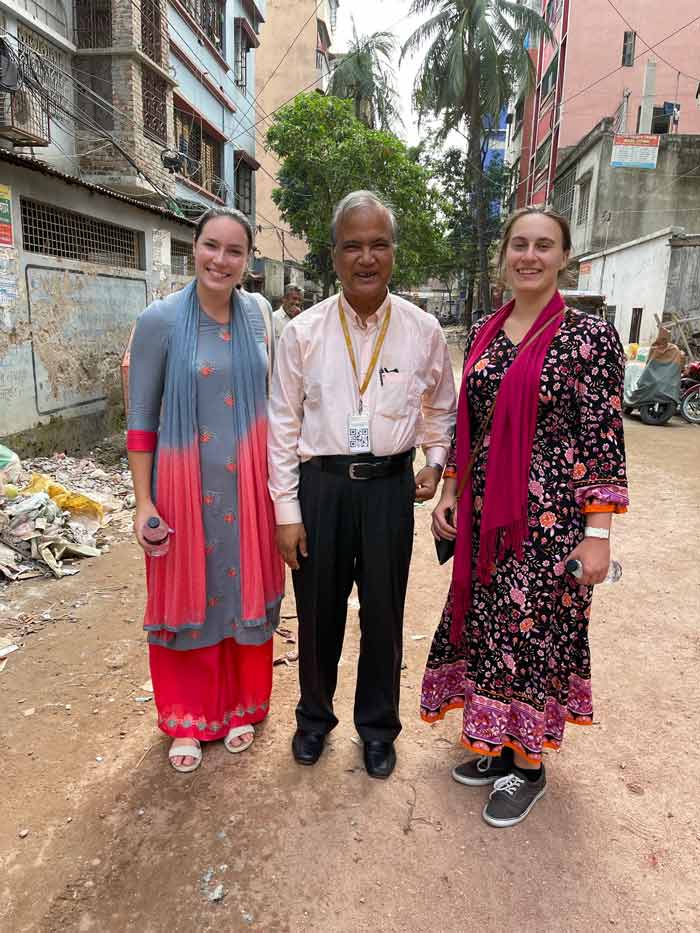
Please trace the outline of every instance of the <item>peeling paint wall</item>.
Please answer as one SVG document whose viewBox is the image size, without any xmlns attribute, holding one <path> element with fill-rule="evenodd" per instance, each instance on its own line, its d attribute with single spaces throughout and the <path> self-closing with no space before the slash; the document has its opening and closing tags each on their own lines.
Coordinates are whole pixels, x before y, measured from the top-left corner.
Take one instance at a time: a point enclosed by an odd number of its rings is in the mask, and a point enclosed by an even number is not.
<svg viewBox="0 0 700 933">
<path fill-rule="evenodd" d="M 120 363 L 134 320 L 149 302 L 180 286 L 180 276 L 171 276 L 170 239 L 191 239 L 192 227 L 103 196 L 78 186 L 6 163 L 0 166 L 0 182 L 12 190 L 12 245 L 0 245 L 0 439 L 32 431 L 42 425 L 71 422 L 69 434 L 75 436 L 75 419 L 93 420 L 119 397 Z M 137 270 L 24 251 L 19 198 L 23 197 L 104 220 L 141 233 L 145 269 Z M 61 447 L 55 430 L 49 433 L 57 448 Z"/>
</svg>

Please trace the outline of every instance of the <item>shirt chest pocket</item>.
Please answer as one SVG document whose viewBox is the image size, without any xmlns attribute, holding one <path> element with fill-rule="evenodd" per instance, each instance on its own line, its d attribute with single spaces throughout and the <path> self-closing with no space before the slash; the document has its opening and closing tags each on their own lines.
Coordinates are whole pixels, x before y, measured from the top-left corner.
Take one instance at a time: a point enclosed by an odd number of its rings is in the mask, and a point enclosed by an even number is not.
<svg viewBox="0 0 700 933">
<path fill-rule="evenodd" d="M 419 407 L 419 398 L 417 380 L 414 374 L 403 372 L 390 372 L 381 374 L 377 388 L 375 415 L 395 420 L 404 418 Z"/>
</svg>

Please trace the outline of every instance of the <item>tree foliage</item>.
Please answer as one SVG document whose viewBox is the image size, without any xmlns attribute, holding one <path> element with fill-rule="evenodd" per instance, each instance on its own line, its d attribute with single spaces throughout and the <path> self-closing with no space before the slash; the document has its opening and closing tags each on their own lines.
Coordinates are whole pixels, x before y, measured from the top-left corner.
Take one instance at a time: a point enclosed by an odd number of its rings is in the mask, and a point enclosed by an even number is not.
<svg viewBox="0 0 700 933">
<path fill-rule="evenodd" d="M 353 38 L 347 52 L 341 56 L 332 76 L 328 93 L 342 99 L 350 99 L 353 103 L 356 117 L 364 122 L 369 128 L 389 131 L 401 123 L 398 104 L 398 98 L 395 88 L 395 77 L 391 62 L 396 49 L 396 41 L 393 34 L 385 31 L 366 36 L 359 36 L 353 19 Z"/>
<path fill-rule="evenodd" d="M 327 295 L 334 281 L 330 239 L 330 224 L 334 207 L 350 191 L 370 188 L 389 200 L 396 212 L 400 232 L 393 286 L 400 288 L 414 287 L 438 270 L 442 261 L 442 231 L 438 218 L 438 195 L 429 185 L 429 172 L 410 155 L 404 143 L 390 133 L 370 129 L 355 117 L 352 102 L 309 93 L 300 95 L 278 112 L 267 136 L 268 145 L 283 165 L 278 174 L 279 187 L 273 191 L 273 199 L 294 234 L 306 239 L 309 249 L 307 265 L 321 277 Z"/>
</svg>

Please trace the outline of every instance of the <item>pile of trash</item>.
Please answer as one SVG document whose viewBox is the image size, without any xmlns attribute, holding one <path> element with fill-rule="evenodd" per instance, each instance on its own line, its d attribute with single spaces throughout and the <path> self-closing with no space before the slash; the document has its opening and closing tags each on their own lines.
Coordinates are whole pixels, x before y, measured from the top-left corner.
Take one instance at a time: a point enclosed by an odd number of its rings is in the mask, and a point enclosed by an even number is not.
<svg viewBox="0 0 700 933">
<path fill-rule="evenodd" d="M 62 454 L 20 462 L 17 454 L 0 444 L 0 580 L 15 581 L 40 576 L 61 577 L 78 573 L 77 561 L 84 558 L 98 557 L 109 549 L 108 525 L 114 531 L 130 532 L 134 499 L 130 474 L 125 460 L 109 474 L 90 458 L 74 459 Z"/>
</svg>

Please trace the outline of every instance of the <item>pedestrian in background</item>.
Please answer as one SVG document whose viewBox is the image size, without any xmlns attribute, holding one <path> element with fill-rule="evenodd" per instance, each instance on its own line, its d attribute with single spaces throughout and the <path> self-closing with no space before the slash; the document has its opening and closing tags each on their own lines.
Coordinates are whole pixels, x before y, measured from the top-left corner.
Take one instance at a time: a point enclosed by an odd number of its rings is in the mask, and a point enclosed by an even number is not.
<svg viewBox="0 0 700 933">
<path fill-rule="evenodd" d="M 285 573 L 274 544 L 275 523 L 267 486 L 266 329 L 258 301 L 238 289 L 254 245 L 249 220 L 236 209 L 212 208 L 200 218 L 194 236 L 195 279 L 186 288 L 150 305 L 138 319 L 131 348 L 127 446 L 136 499 L 134 533 L 145 552 L 148 594 L 144 625 L 148 635 L 150 668 L 160 728 L 174 739 L 168 755 L 176 771 L 193 771 L 202 761 L 200 742 L 224 739 L 227 750 L 239 753 L 252 743 L 254 724 L 267 716 L 272 682 L 272 637 L 278 622 Z M 155 548 L 144 538 L 144 526 L 153 517 L 172 529 L 165 556 L 153 556 Z"/>
<path fill-rule="evenodd" d="M 284 329 L 288 323 L 302 313 L 304 295 L 303 290 L 298 285 L 290 284 L 286 286 L 281 306 L 273 313 L 275 333 L 276 340 L 279 340 Z"/>
<path fill-rule="evenodd" d="M 271 400 L 269 456 L 271 493 L 275 505 L 279 551 L 292 569 L 299 623 L 299 665 L 301 696 L 296 711 L 298 727 L 292 743 L 296 761 L 310 766 L 319 759 L 327 734 L 337 725 L 333 704 L 350 592 L 356 582 L 359 596 L 361 638 L 354 711 L 355 726 L 364 744 L 365 767 L 371 776 L 384 779 L 392 773 L 396 758 L 393 743 L 400 731 L 399 698 L 404 603 L 413 542 L 414 502 L 433 498 L 447 453 L 455 414 L 454 381 L 445 339 L 436 319 L 388 291 L 394 264 L 397 225 L 392 211 L 373 192 L 359 191 L 346 196 L 335 209 L 331 233 L 334 263 L 343 291 L 304 312 L 287 325 L 279 343 Z M 412 464 L 415 445 L 422 444 L 427 462 L 414 478 Z"/>
<path fill-rule="evenodd" d="M 521 822 L 546 789 L 543 749 L 560 749 L 566 721 L 590 726 L 593 716 L 588 626 L 593 585 L 605 580 L 610 560 L 610 531 L 613 513 L 626 511 L 628 500 L 621 406 L 625 358 L 617 333 L 607 321 L 565 307 L 557 281 L 566 268 L 572 244 L 567 220 L 552 211 L 526 207 L 506 221 L 500 253 L 500 269 L 515 298 L 497 312 L 475 324 L 467 340 L 456 431 L 440 500 L 432 516 L 435 538 L 456 539 L 452 585 L 430 652 L 422 686 L 422 717 L 433 723 L 454 707 L 463 708 L 462 743 L 480 756 L 453 769 L 453 778 L 466 786 L 495 785 L 482 814 L 487 823 L 502 828 Z M 566 572 L 566 562 L 574 558 L 584 566 L 580 581 Z"/>
</svg>

